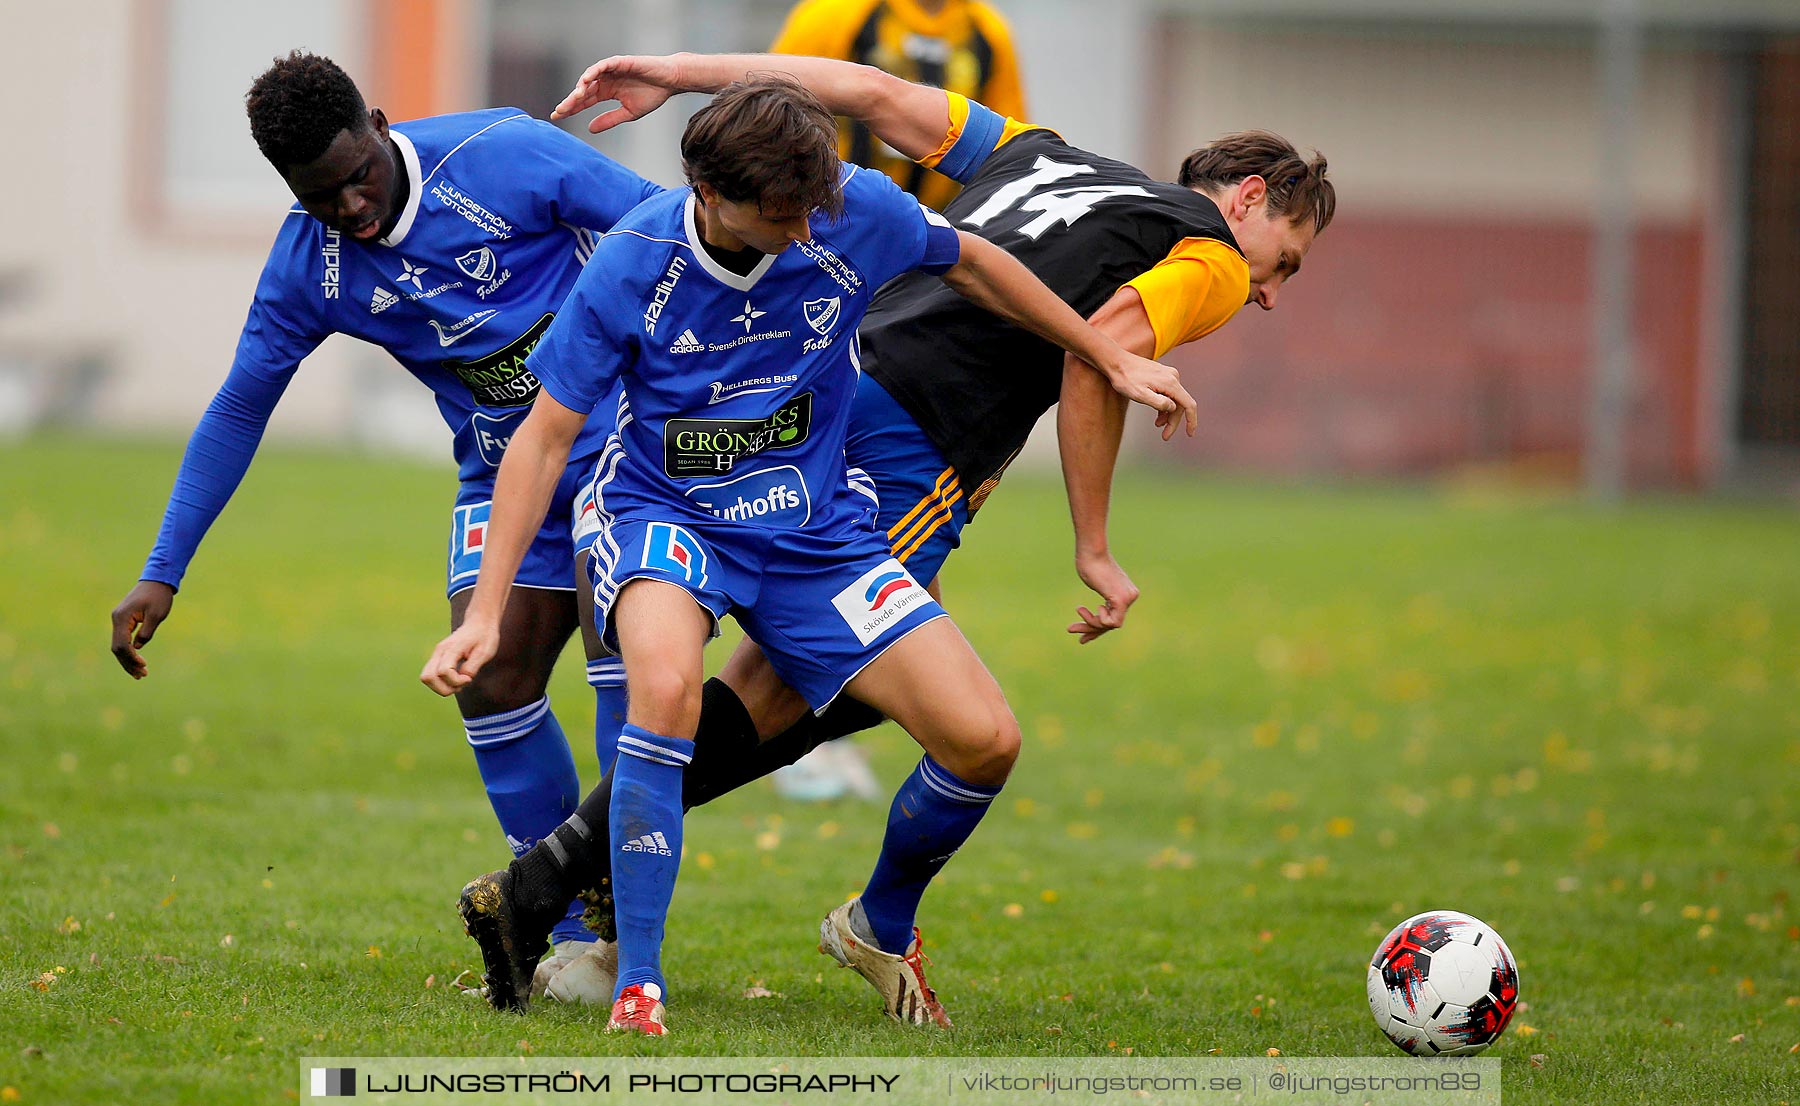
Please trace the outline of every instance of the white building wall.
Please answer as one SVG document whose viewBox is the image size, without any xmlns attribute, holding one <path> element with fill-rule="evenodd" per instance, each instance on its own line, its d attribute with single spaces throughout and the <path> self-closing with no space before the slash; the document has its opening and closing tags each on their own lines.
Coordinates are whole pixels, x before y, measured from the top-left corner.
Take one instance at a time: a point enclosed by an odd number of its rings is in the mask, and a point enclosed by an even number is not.
<svg viewBox="0 0 1800 1106">
<path fill-rule="evenodd" d="M 1170 67 L 1157 152 L 1148 168 L 1172 173 L 1186 151 L 1228 131 L 1255 126 L 1280 132 L 1302 147 L 1325 151 L 1345 213 L 1588 220 L 1600 190 L 1620 186 L 1600 177 L 1593 49 L 1584 38 L 1463 29 L 1450 34 L 1247 27 L 1197 18 L 1180 18 L 1167 23 Z M 1688 49 L 1652 51 L 1645 61 L 1631 196 L 1642 217 L 1686 219 L 1698 212 L 1710 148 L 1702 131 L 1707 61 Z"/>
<path fill-rule="evenodd" d="M 0 209 L 9 213 L 0 243 L 0 272 L 13 276 L 16 294 L 0 303 L 0 373 L 30 376 L 29 394 L 55 393 L 77 360 L 90 356 L 107 371 L 86 412 L 103 424 L 137 427 L 190 427 L 229 366 L 238 331 L 269 244 L 291 199 L 257 153 L 242 114 L 242 95 L 256 73 L 300 34 L 315 49 L 347 57 L 350 0 L 318 2 L 267 20 L 239 18 L 230 0 L 179 0 L 163 6 L 66 0 L 9 14 L 0 67 L 4 101 L 12 106 L 8 146 L 34 168 L 0 173 Z M 311 358 L 272 424 L 276 433 L 307 434 L 333 430 L 342 420 L 354 356 L 334 342 Z M 164 27 L 185 28 L 199 38 L 165 55 Z M 180 126 L 163 125 L 179 111 Z"/>
<path fill-rule="evenodd" d="M 275 53 L 301 44 L 334 55 L 354 73 L 363 68 L 367 7 L 353 0 L 281 6 L 218 0 L 64 0 L 15 6 L 0 42 L 0 91 L 13 109 L 7 137 L 24 164 L 0 176 L 0 385 L 1 427 L 32 401 L 17 384 L 25 370 L 42 396 L 46 365 L 72 380 L 71 366 L 91 354 L 111 370 L 86 410 L 103 424 L 186 430 L 224 376 L 259 269 L 288 199 L 254 148 L 241 112 L 242 90 Z M 1581 41 L 1477 28 L 1427 35 L 1171 17 L 1157 0 L 1000 0 L 1017 31 L 1032 115 L 1080 144 L 1171 174 L 1185 149 L 1232 128 L 1265 125 L 1329 153 L 1346 212 L 1529 213 L 1584 219 L 1602 182 L 1595 162 L 1591 54 Z M 603 0 L 445 0 L 463 8 L 462 62 L 445 70 L 473 107 L 484 100 L 484 47 L 525 9 L 538 9 L 532 30 L 592 54 L 686 44 L 705 49 L 761 49 L 786 6 L 769 0 Z M 427 394 L 376 350 L 334 338 L 305 364 L 272 423 L 272 434 L 409 438 L 442 447 Z M 1657 51 L 1648 59 L 1634 195 L 1644 213 L 1681 217 L 1703 206 L 1711 144 L 1703 130 L 1706 60 L 1693 52 Z M 613 150 L 655 179 L 672 182 L 679 110 Z M 357 421 L 351 395 L 377 403 Z"/>
</svg>

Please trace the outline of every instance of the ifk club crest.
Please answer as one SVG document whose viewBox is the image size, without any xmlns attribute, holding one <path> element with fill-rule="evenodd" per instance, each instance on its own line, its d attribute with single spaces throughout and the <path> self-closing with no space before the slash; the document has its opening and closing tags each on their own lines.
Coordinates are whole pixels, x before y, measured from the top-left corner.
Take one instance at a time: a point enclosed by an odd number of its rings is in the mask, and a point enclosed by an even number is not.
<svg viewBox="0 0 1800 1106">
<path fill-rule="evenodd" d="M 491 280 L 498 270 L 498 262 L 492 248 L 485 245 L 457 257 L 456 264 L 463 273 L 473 280 L 483 282 Z"/>
<path fill-rule="evenodd" d="M 831 297 L 803 302 L 803 309 L 806 321 L 820 336 L 829 335 L 837 323 L 841 313 L 841 297 Z"/>
</svg>

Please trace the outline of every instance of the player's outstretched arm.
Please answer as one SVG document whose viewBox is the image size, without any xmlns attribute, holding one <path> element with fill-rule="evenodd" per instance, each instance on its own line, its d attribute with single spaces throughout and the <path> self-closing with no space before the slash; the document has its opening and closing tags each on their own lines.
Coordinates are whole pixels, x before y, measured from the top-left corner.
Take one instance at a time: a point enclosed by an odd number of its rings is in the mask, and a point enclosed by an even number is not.
<svg viewBox="0 0 1800 1106">
<path fill-rule="evenodd" d="M 1190 437 L 1197 428 L 1197 406 L 1172 369 L 1126 349 L 1090 325 L 1015 258 L 993 243 L 967 232 L 958 232 L 962 251 L 961 260 L 943 276 L 944 281 L 968 299 L 999 316 L 1050 341 L 1096 368 L 1123 397 L 1158 410 L 1166 439 L 1173 434 L 1177 420 L 1184 422 Z"/>
<path fill-rule="evenodd" d="M 834 113 L 859 119 L 889 146 L 916 160 L 938 152 L 950 127 L 949 101 L 943 90 L 908 82 L 870 66 L 833 59 L 770 54 L 710 55 L 684 53 L 665 56 L 617 56 L 600 61 L 583 73 L 568 96 L 552 112 L 553 120 L 571 116 L 610 100 L 620 105 L 590 120 L 588 129 L 595 134 L 652 112 L 674 94 L 682 92 L 711 93 L 755 73 L 781 73 L 794 77 Z"/>
<path fill-rule="evenodd" d="M 260 347 L 241 340 L 239 358 L 200 419 L 184 453 L 154 546 L 137 583 L 111 612 L 111 652 L 126 673 L 136 679 L 146 678 L 149 668 L 141 650 L 170 615 L 176 591 L 202 539 L 234 493 L 252 461 L 268 421 L 300 359 L 300 352 L 286 359 L 263 355 Z M 254 371 L 245 358 L 257 358 Z M 252 308 L 253 320 L 261 307 L 260 302 Z M 273 331 L 265 326 L 257 334 Z"/>
<path fill-rule="evenodd" d="M 1071 355 L 1065 361 L 1057 416 L 1058 442 L 1075 540 L 1077 575 L 1102 599 L 1097 608 L 1077 607 L 1077 621 L 1067 628 L 1083 645 L 1123 625 L 1129 609 L 1140 592 L 1110 552 L 1107 529 L 1111 485 L 1125 421 L 1126 403 L 1097 370 Z M 1127 349 L 1141 354 L 1155 351 L 1156 336 L 1134 288 L 1123 288 L 1091 318 L 1091 324 Z"/>
<path fill-rule="evenodd" d="M 497 475 L 479 576 L 462 625 L 439 643 L 420 674 L 421 681 L 440 695 L 449 696 L 466 686 L 498 649 L 501 617 L 524 554 L 543 521 L 574 442 L 588 416 L 561 405 L 546 390 L 539 393 L 530 412 L 509 443 Z"/>
</svg>

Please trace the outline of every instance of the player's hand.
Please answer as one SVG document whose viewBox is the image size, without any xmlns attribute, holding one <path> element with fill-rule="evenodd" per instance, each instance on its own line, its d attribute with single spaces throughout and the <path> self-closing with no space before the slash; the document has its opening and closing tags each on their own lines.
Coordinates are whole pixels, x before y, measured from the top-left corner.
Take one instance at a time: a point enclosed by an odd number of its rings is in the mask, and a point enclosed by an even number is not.
<svg viewBox="0 0 1800 1106">
<path fill-rule="evenodd" d="M 671 57 L 614 56 L 595 63 L 582 74 L 569 94 L 551 113 L 551 120 L 572 116 L 606 101 L 617 101 L 619 106 L 599 115 L 588 123 L 590 133 L 598 134 L 620 124 L 638 119 L 654 111 L 680 90 L 679 67 Z"/>
<path fill-rule="evenodd" d="M 1117 392 L 1132 401 L 1151 407 L 1158 412 L 1156 423 L 1162 430 L 1163 441 L 1170 440 L 1179 424 L 1185 424 L 1187 434 L 1191 437 L 1196 433 L 1198 420 L 1197 403 L 1181 383 L 1178 372 L 1153 360 L 1123 350 L 1123 359 L 1119 365 L 1107 372 L 1108 379 Z"/>
<path fill-rule="evenodd" d="M 176 590 L 165 583 L 145 580 L 138 583 L 111 613 L 112 630 L 111 651 L 124 670 L 136 680 L 147 676 L 148 666 L 139 650 L 151 641 L 157 629 L 170 613 Z"/>
<path fill-rule="evenodd" d="M 1098 594 L 1102 601 L 1095 610 L 1078 605 L 1078 621 L 1067 627 L 1068 633 L 1079 635 L 1078 643 L 1084 645 L 1123 625 L 1128 611 L 1139 595 L 1138 589 L 1111 554 L 1077 555 L 1077 571 L 1084 584 Z"/>
<path fill-rule="evenodd" d="M 499 642 L 499 631 L 497 625 L 469 619 L 439 643 L 420 674 L 421 681 L 439 695 L 450 696 L 469 684 L 482 667 L 497 653 Z"/>
</svg>

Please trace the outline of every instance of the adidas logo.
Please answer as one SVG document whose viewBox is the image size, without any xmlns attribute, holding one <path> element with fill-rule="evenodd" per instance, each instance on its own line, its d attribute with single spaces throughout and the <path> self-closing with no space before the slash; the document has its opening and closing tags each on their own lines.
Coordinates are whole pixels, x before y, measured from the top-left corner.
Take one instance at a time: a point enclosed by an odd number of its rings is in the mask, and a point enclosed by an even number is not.
<svg viewBox="0 0 1800 1106">
<path fill-rule="evenodd" d="M 672 856 L 673 854 L 663 834 L 658 831 L 627 842 L 619 848 L 621 852 L 634 852 L 651 853 L 663 856 Z"/>
<path fill-rule="evenodd" d="M 705 350 L 705 345 L 698 340 L 690 328 L 683 331 L 670 348 L 671 353 L 683 353 L 700 352 Z"/>
<path fill-rule="evenodd" d="M 373 292 L 370 304 L 370 310 L 372 314 L 378 314 L 397 303 L 401 299 L 398 295 L 386 289 L 378 287 Z"/>
</svg>

